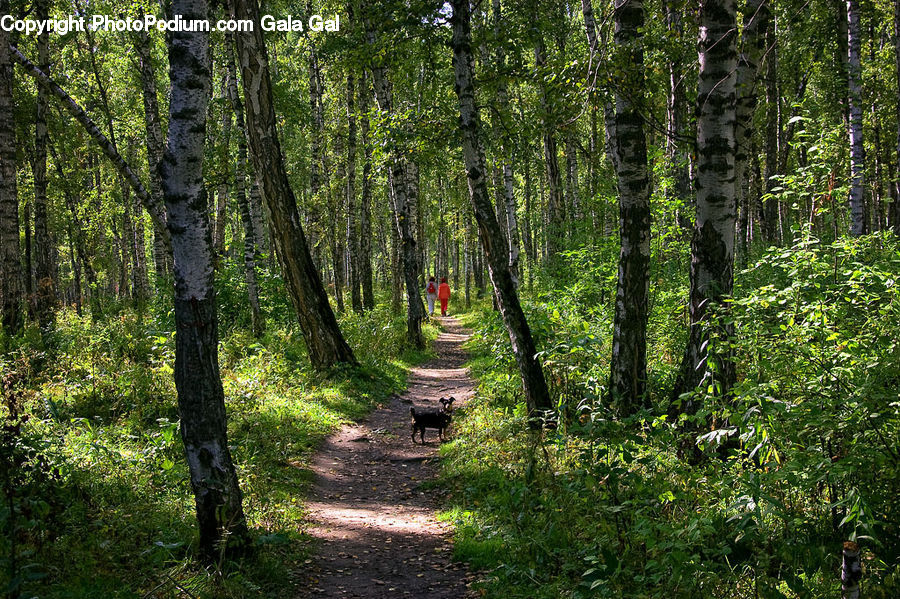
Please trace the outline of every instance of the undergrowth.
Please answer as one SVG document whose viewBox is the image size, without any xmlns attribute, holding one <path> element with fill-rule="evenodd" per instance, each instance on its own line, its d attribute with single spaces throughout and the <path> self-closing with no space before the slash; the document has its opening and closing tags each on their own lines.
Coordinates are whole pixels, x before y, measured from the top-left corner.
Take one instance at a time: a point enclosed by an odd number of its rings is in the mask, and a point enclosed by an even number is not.
<svg viewBox="0 0 900 599">
<path fill-rule="evenodd" d="M 612 316 L 610 275 L 601 258 L 592 262 L 577 254 L 579 282 L 546 293 L 539 286 L 525 303 L 557 407 L 558 427 L 535 434 L 527 426 L 520 383 L 499 316 L 486 306 L 465 321 L 476 331 L 468 346 L 479 392 L 456 416 L 454 440 L 444 446 L 443 480 L 454 490 L 452 502 L 444 517 L 456 527 L 456 555 L 484 573 L 483 592 L 493 598 L 684 597 L 813 598 L 839 595 L 841 543 L 856 540 L 862 548 L 864 595 L 895 598 L 900 587 L 900 483 L 900 344 L 900 246 L 889 236 L 874 235 L 860 240 L 823 244 L 806 233 L 791 248 L 771 249 L 737 276 L 737 292 L 730 310 L 738 335 L 732 340 L 740 378 L 732 398 L 697 395 L 702 407 L 695 417 L 679 416 L 668 401 L 685 334 L 686 277 L 657 274 L 648 342 L 651 408 L 625 418 L 606 403 Z"/>
<path fill-rule="evenodd" d="M 359 418 L 405 386 L 407 367 L 424 359 L 427 354 L 405 350 L 405 320 L 381 306 L 364 317 L 346 313 L 340 325 L 362 365 L 322 374 L 310 370 L 303 340 L 287 316 L 270 315 L 267 332 L 258 341 L 231 320 L 223 319 L 219 356 L 229 419 L 228 434 L 244 497 L 244 509 L 256 543 L 250 556 L 201 568 L 194 559 L 195 524 L 194 507 L 178 426 L 178 414 L 172 372 L 174 345 L 170 313 L 164 302 L 143 314 L 106 306 L 107 317 L 99 321 L 61 310 L 50 349 L 44 348 L 34 330 L 17 339 L 9 339 L 2 367 L 3 391 L 0 495 L 0 587 L 7 597 L 75 598 L 118 597 L 290 597 L 296 591 L 293 576 L 310 551 L 301 527 L 304 491 L 310 481 L 309 458 L 317 444 L 342 423 Z M 221 311 L 238 313 L 226 289 Z M 426 326 L 428 338 L 436 336 L 435 328 Z"/>
</svg>

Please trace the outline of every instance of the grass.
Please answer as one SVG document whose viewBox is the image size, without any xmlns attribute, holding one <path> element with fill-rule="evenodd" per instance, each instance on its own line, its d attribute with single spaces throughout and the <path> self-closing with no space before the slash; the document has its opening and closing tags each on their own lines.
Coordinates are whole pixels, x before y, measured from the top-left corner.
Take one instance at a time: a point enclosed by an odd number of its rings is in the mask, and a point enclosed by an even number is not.
<svg viewBox="0 0 900 599">
<path fill-rule="evenodd" d="M 4 450 L 4 464 L 18 465 L 18 474 L 4 486 L 4 508 L 0 510 L 1 586 L 13 597 L 71 598 L 104 597 L 291 597 L 311 545 L 303 530 L 304 496 L 311 479 L 308 460 L 321 440 L 344 423 L 364 417 L 374 407 L 405 387 L 407 368 L 428 358 L 430 353 L 404 350 L 405 322 L 380 307 L 366 317 L 345 314 L 341 324 L 362 365 L 321 375 L 309 369 L 304 345 L 294 326 L 274 323 L 260 341 L 241 330 L 226 331 L 220 345 L 220 363 L 229 420 L 229 440 L 244 495 L 244 509 L 256 543 L 250 557 L 202 569 L 194 561 L 194 506 L 180 439 L 171 365 L 174 357 L 173 337 L 159 322 L 124 311 L 100 324 L 62 311 L 52 357 L 22 340 L 2 365 L 4 376 L 14 373 L 23 381 L 12 409 L 22 410 L 27 419 L 16 426 L 16 441 Z M 426 324 L 426 337 L 436 338 L 436 328 Z M 10 404 L 0 413 L 9 424 Z"/>
</svg>

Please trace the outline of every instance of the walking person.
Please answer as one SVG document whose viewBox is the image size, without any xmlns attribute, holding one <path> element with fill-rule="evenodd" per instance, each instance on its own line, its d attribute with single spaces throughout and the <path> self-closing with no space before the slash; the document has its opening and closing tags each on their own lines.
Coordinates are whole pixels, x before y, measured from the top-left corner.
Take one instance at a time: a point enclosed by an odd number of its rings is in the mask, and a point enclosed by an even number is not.
<svg viewBox="0 0 900 599">
<path fill-rule="evenodd" d="M 429 317 L 433 316 L 435 302 L 438 297 L 438 287 L 434 276 L 430 276 L 426 285 L 426 297 L 428 305 L 428 311 Z"/>
<path fill-rule="evenodd" d="M 446 277 L 441 277 L 441 283 L 438 290 L 438 299 L 440 300 L 441 312 L 442 317 L 448 316 L 447 315 L 448 302 L 451 294 L 449 285 L 447 283 Z"/>
</svg>

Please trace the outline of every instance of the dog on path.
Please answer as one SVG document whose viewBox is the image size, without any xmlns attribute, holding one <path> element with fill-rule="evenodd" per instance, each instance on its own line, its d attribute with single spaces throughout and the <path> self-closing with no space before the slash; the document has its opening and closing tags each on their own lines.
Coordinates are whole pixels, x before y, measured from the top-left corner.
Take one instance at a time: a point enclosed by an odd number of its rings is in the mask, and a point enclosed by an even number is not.
<svg viewBox="0 0 900 599">
<path fill-rule="evenodd" d="M 411 406 L 410 411 L 412 419 L 412 439 L 415 444 L 416 442 L 415 438 L 418 431 L 420 438 L 420 442 L 424 444 L 424 436 L 426 428 L 438 429 L 439 439 L 443 442 L 445 429 L 448 428 L 452 420 L 452 405 L 455 400 L 455 397 L 443 398 L 439 400 L 442 406 L 440 409 L 417 409 Z"/>
</svg>

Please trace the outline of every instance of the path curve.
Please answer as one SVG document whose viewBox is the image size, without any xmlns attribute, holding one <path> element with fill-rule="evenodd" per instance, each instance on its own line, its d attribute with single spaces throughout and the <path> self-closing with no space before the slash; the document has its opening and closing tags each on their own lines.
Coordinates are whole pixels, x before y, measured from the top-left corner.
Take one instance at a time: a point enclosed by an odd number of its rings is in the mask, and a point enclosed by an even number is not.
<svg viewBox="0 0 900 599">
<path fill-rule="evenodd" d="M 313 459 L 314 482 L 308 503 L 308 534 L 319 541 L 315 555 L 308 564 L 308 578 L 302 586 L 300 597 L 373 599 L 387 597 L 465 598 L 473 595 L 468 588 L 473 578 L 464 565 L 453 561 L 449 526 L 435 520 L 442 493 L 437 489 L 423 489 L 421 484 L 434 478 L 437 468 L 438 431 L 428 429 L 425 446 L 412 444 L 409 407 L 438 408 L 440 397 L 455 396 L 457 408 L 473 394 L 474 384 L 463 365 L 466 355 L 461 346 L 469 335 L 454 318 L 442 318 L 443 331 L 435 342 L 436 358 L 410 372 L 407 391 L 372 413 L 364 423 L 343 426 L 340 431 L 327 438 Z"/>
</svg>

